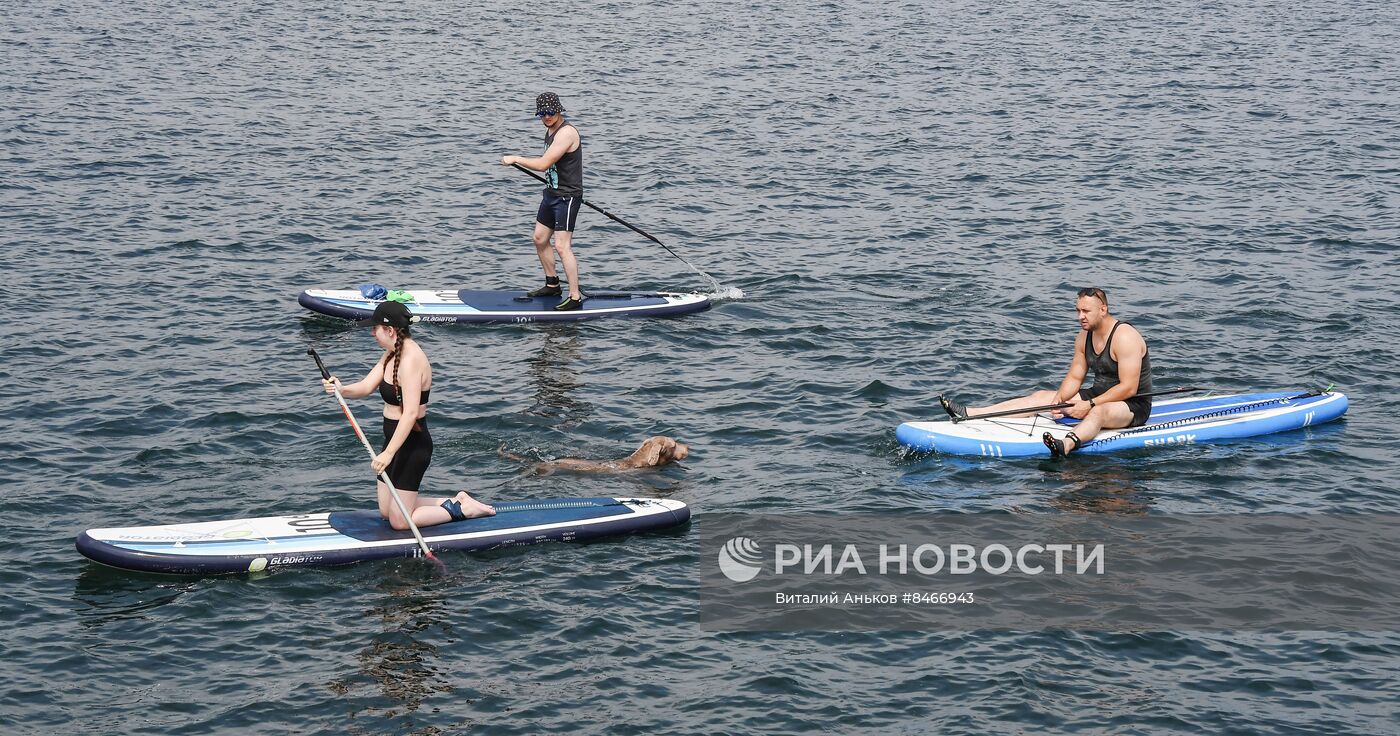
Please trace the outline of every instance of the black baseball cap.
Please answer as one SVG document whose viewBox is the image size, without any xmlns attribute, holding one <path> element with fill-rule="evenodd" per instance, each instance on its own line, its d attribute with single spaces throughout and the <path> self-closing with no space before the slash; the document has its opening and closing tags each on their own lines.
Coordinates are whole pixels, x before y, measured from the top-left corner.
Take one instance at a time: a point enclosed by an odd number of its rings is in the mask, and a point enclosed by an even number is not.
<svg viewBox="0 0 1400 736">
<path fill-rule="evenodd" d="M 408 328 L 414 319 L 413 315 L 405 305 L 396 301 L 383 301 L 377 305 L 371 318 L 357 321 L 356 324 L 360 326 L 386 325 L 398 328 Z"/>
</svg>

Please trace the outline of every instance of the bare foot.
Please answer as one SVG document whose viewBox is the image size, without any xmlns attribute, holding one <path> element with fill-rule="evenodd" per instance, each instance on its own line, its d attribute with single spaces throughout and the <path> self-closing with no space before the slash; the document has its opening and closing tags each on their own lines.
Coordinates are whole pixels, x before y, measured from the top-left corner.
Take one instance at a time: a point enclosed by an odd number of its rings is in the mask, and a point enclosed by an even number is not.
<svg viewBox="0 0 1400 736">
<path fill-rule="evenodd" d="M 461 509 L 466 518 L 475 518 L 487 516 L 493 516 L 497 513 L 494 508 L 490 506 L 479 502 L 474 499 L 465 491 L 461 491 L 453 499 L 461 505 Z"/>
</svg>

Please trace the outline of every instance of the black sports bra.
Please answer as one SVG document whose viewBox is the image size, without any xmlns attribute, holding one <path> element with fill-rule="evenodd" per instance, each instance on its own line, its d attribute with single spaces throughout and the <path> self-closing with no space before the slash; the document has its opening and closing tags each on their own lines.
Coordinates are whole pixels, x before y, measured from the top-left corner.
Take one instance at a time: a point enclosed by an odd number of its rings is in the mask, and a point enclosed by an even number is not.
<svg viewBox="0 0 1400 736">
<path fill-rule="evenodd" d="M 395 406 L 402 406 L 401 402 L 399 398 L 399 393 L 391 383 L 387 381 L 381 380 L 379 387 L 379 392 L 383 401 L 387 404 Z M 420 405 L 426 406 L 429 399 L 430 389 L 423 389 L 421 396 Z"/>
</svg>

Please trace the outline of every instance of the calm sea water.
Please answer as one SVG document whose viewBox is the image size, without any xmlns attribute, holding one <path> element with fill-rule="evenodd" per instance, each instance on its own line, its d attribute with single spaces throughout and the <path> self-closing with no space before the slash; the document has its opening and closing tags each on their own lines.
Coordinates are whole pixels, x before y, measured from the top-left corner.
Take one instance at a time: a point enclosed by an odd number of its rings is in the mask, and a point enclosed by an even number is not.
<svg viewBox="0 0 1400 736">
<path fill-rule="evenodd" d="M 123 574 L 84 562 L 71 545 L 82 528 L 349 509 L 373 503 L 365 459 L 303 353 L 314 346 L 343 377 L 367 368 L 377 354 L 367 334 L 307 316 L 294 297 L 310 285 L 530 287 L 539 279 L 529 236 L 538 187 L 497 159 L 540 149 L 534 94 L 556 90 L 585 137 L 588 194 L 747 296 L 690 318 L 551 326 L 429 327 L 419 339 L 435 364 L 433 485 L 495 499 L 616 494 L 680 497 L 697 511 L 782 511 L 1397 512 L 1400 331 L 1400 14 L 1392 3 L 955 3 L 447 4 L 94 3 L 0 3 L 0 217 L 9 311 L 0 372 L 5 387 L 0 602 L 0 733 L 535 733 L 539 732 L 1376 733 L 1400 731 L 1400 639 L 1392 634 L 1059 633 L 709 634 L 697 630 L 694 530 L 471 556 L 448 555 L 441 577 L 410 560 L 250 577 L 183 579 Z M 1116 311 L 1148 336 L 1159 386 L 1206 385 L 1226 392 L 1338 385 L 1354 402 L 1343 423 L 1256 441 L 1049 464 L 904 457 L 892 438 L 897 422 L 934 416 L 941 389 L 981 402 L 1055 382 L 1069 360 L 1074 288 L 1104 286 Z M 661 249 L 585 209 L 577 241 L 587 286 L 693 288 L 700 279 Z M 693 443 L 684 466 L 633 478 L 532 477 L 496 454 L 498 445 L 541 455 L 619 456 L 657 432 Z"/>
</svg>

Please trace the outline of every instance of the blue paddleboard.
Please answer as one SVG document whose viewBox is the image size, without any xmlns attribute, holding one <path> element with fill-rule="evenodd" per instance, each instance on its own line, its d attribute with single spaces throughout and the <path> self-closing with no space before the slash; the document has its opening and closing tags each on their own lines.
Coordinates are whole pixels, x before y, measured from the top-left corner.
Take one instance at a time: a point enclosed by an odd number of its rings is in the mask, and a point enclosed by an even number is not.
<svg viewBox="0 0 1400 736">
<path fill-rule="evenodd" d="M 1297 392 L 1223 395 L 1203 398 L 1180 398 L 1154 402 L 1145 426 L 1119 430 L 1104 430 L 1075 453 L 1103 453 L 1136 448 L 1152 448 L 1226 440 L 1288 431 L 1332 421 L 1346 413 L 1349 401 L 1343 393 L 1329 392 L 1306 395 Z M 1039 415 L 1035 417 L 976 419 L 958 422 L 944 421 L 907 422 L 898 426 L 895 437 L 899 443 L 913 450 L 988 457 L 1049 456 L 1041 436 L 1047 431 L 1060 440 L 1075 428 L 1076 420 Z"/>
</svg>

